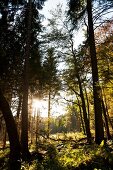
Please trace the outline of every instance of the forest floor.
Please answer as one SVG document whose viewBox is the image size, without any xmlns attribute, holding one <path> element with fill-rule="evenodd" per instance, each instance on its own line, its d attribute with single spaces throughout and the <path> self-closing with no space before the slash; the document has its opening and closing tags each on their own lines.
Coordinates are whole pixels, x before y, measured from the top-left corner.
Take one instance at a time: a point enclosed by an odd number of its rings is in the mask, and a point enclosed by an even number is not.
<svg viewBox="0 0 113 170">
<path fill-rule="evenodd" d="M 105 143 L 104 141 L 99 145 L 97 145 L 93 142 L 92 144 L 88 144 L 86 140 L 86 138 L 81 138 L 77 139 L 76 137 L 72 136 L 72 137 L 65 134 L 64 134 L 60 137 L 52 136 L 49 140 L 45 138 L 41 139 L 39 139 L 37 144 L 32 144 L 30 145 L 31 159 L 27 162 L 22 162 L 21 165 L 21 170 L 112 170 L 113 168 L 113 140 L 110 140 Z M 8 170 L 8 163 L 9 149 L 8 147 L 5 149 L 0 149 L 0 170 Z"/>
</svg>

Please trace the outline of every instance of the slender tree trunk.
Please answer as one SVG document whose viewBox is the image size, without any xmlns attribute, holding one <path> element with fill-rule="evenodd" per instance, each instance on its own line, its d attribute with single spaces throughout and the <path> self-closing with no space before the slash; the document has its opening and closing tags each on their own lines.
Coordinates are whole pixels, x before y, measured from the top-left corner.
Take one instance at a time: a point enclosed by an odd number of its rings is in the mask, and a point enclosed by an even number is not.
<svg viewBox="0 0 113 170">
<path fill-rule="evenodd" d="M 99 85 L 98 69 L 97 64 L 96 49 L 95 45 L 94 32 L 93 26 L 92 11 L 92 3 L 91 5 L 92 1 L 91 0 L 87 0 L 87 5 L 88 19 L 88 23 L 89 31 L 88 29 L 89 37 L 88 36 L 89 40 L 90 52 L 91 60 L 92 72 L 93 86 L 93 90 L 94 104 L 95 120 L 95 142 L 98 144 L 100 144 L 104 138 L 104 132 L 103 125 L 102 114 L 101 97 L 101 89 Z"/>
<path fill-rule="evenodd" d="M 31 31 L 31 21 L 32 15 L 31 17 L 32 13 L 31 11 L 32 9 L 32 0 L 29 0 L 28 3 L 28 16 L 27 21 L 28 19 L 28 23 L 27 27 L 28 25 L 26 36 L 27 34 L 26 40 L 25 57 L 24 70 L 24 74 L 23 91 L 23 95 L 22 112 L 22 116 L 21 133 L 21 144 L 22 154 L 23 160 L 25 160 L 29 159 L 30 155 L 28 148 L 28 97 L 29 81 L 28 79 L 29 75 L 28 76 L 29 68 L 29 63 L 30 51 L 30 47 Z"/>
<path fill-rule="evenodd" d="M 111 140 L 111 137 L 109 127 L 108 121 L 107 112 L 104 101 L 103 97 L 104 99 L 103 93 L 103 89 L 101 87 L 101 94 L 102 98 L 101 96 L 102 100 L 102 103 L 103 113 L 105 124 L 106 133 L 108 141 L 110 138 Z"/>
<path fill-rule="evenodd" d="M 88 142 L 90 143 L 91 141 L 91 135 L 89 123 L 88 116 L 87 114 L 85 101 L 83 91 L 81 80 L 78 67 L 77 65 L 77 61 L 76 56 L 73 45 L 73 41 L 71 38 L 71 48 L 73 56 L 74 62 L 75 71 L 75 75 L 78 80 L 79 89 L 80 91 L 80 95 L 82 103 L 83 115 L 84 120 L 85 128 L 86 133 Z"/>
<path fill-rule="evenodd" d="M 22 96 L 20 94 L 19 99 L 19 101 L 17 110 L 17 114 L 16 117 L 17 115 L 16 120 L 17 128 L 19 136 L 20 139 L 21 130 L 20 125 L 20 115 L 22 103 Z"/>
<path fill-rule="evenodd" d="M 36 116 L 36 144 L 37 146 L 37 142 L 39 137 L 39 109 L 37 109 L 36 113 L 37 111 Z"/>
<path fill-rule="evenodd" d="M 86 106 L 84 96 L 81 82 L 79 74 L 77 75 L 80 92 L 80 95 L 82 103 L 83 115 L 85 126 L 86 133 L 88 142 L 91 142 L 91 135 L 89 122 L 88 115 L 86 110 Z"/>
<path fill-rule="evenodd" d="M 50 113 L 51 101 L 51 94 L 49 90 L 49 92 L 48 105 L 48 139 L 50 135 Z"/>
<path fill-rule="evenodd" d="M 33 136 L 34 123 L 34 117 L 32 115 L 31 118 L 30 123 L 31 121 L 30 126 L 30 139 L 32 145 L 33 143 L 34 134 Z"/>
<path fill-rule="evenodd" d="M 113 131 L 113 124 L 110 118 L 107 105 L 107 101 L 106 96 L 104 90 L 104 88 L 102 88 L 102 93 L 104 98 L 105 106 L 107 117 Z"/>
<path fill-rule="evenodd" d="M 111 138 L 111 137 L 109 129 L 108 121 L 106 113 L 106 110 L 103 99 L 102 100 L 103 113 L 105 122 L 105 126 L 106 130 L 107 138 L 109 141 Z"/>
<path fill-rule="evenodd" d="M 4 96 L 3 95 L 1 89 L 0 92 L 0 110 L 2 111 L 3 115 L 6 125 L 8 135 L 10 144 L 10 169 L 13 170 L 18 170 L 20 167 L 20 147 L 19 138 L 17 130 L 16 124 L 14 120 L 13 116 L 8 103 Z"/>
<path fill-rule="evenodd" d="M 107 109 L 106 110 L 107 117 L 113 131 L 113 124 L 111 120 Z"/>
<path fill-rule="evenodd" d="M 88 97 L 87 92 L 85 85 L 84 86 L 85 93 L 87 104 L 87 110 L 89 122 L 90 125 L 90 110 Z"/>
<path fill-rule="evenodd" d="M 83 118 L 82 115 L 82 111 L 79 99 L 78 100 L 78 96 L 77 98 L 78 103 L 80 114 L 80 118 L 83 131 L 84 135 L 86 135 L 84 124 Z"/>
<path fill-rule="evenodd" d="M 33 96 L 31 95 L 30 97 L 30 101 L 29 106 L 30 104 L 29 111 L 29 131 L 30 135 L 29 133 L 30 139 L 30 143 L 33 144 L 33 140 L 34 136 L 33 134 L 34 130 L 34 123 L 35 125 L 34 120 L 34 115 L 32 115 L 36 113 L 33 113 Z"/>
<path fill-rule="evenodd" d="M 19 101 L 17 111 L 17 118 L 19 121 L 19 117 L 21 110 L 22 100 L 22 96 L 20 94 L 19 99 Z"/>
</svg>

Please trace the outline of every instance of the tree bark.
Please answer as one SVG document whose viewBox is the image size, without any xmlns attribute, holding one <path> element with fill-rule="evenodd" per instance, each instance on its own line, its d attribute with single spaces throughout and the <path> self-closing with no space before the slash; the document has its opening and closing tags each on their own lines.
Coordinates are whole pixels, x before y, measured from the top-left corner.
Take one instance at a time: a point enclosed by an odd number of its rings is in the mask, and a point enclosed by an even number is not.
<svg viewBox="0 0 113 170">
<path fill-rule="evenodd" d="M 102 105 L 104 118 L 105 122 L 105 126 L 106 130 L 107 138 L 109 141 L 111 138 L 110 131 L 109 130 L 108 119 L 106 114 L 106 110 L 103 99 L 102 100 Z"/>
<path fill-rule="evenodd" d="M 77 99 L 78 103 L 80 114 L 80 118 L 83 131 L 84 135 L 86 135 L 85 126 L 84 128 L 84 123 L 82 115 L 82 111 L 79 99 L 78 100 L 78 96 Z"/>
<path fill-rule="evenodd" d="M 19 118 L 21 110 L 22 101 L 22 97 L 23 96 L 19 95 L 19 99 L 17 111 L 17 118 L 19 121 Z"/>
<path fill-rule="evenodd" d="M 20 115 L 21 111 L 22 107 L 21 109 L 22 103 L 22 97 L 23 96 L 19 95 L 19 100 L 17 110 L 16 119 L 16 123 L 19 136 L 19 140 L 20 138 L 21 132 L 20 125 L 21 121 L 20 123 L 20 118 L 21 116 Z"/>
<path fill-rule="evenodd" d="M 48 134 L 47 135 L 49 139 L 50 133 L 50 113 L 51 101 L 51 94 L 49 90 L 49 94 L 48 97 L 49 95 L 48 102 Z"/>
<path fill-rule="evenodd" d="M 104 90 L 104 88 L 102 88 L 102 92 L 104 100 L 104 104 L 107 116 L 107 117 L 113 131 L 113 124 L 110 118 L 107 105 L 107 101 L 106 96 Z"/>
<path fill-rule="evenodd" d="M 92 11 L 92 6 L 91 2 L 92 2 L 91 0 L 87 0 L 87 5 L 88 21 L 88 28 L 89 26 L 88 30 L 89 38 L 88 36 L 89 40 L 90 54 L 91 59 L 92 73 L 93 85 L 93 89 L 94 105 L 95 121 L 95 142 L 98 144 L 100 144 L 104 138 L 103 122 L 102 115 L 101 97 L 101 89 L 99 85 L 98 69 L 97 64 L 96 49 L 95 45 L 94 32 L 93 26 Z"/>
<path fill-rule="evenodd" d="M 36 145 L 37 147 L 37 143 L 39 138 L 39 111 L 40 113 L 39 108 L 37 108 L 36 111 Z"/>
<path fill-rule="evenodd" d="M 90 125 L 90 110 L 88 97 L 87 91 L 85 85 L 84 86 L 85 93 L 87 104 L 87 110 L 89 122 Z"/>
<path fill-rule="evenodd" d="M 31 21 L 32 15 L 31 17 L 32 13 L 31 11 L 32 9 L 32 0 L 29 0 L 28 3 L 28 15 L 27 22 L 28 20 L 27 30 L 26 45 L 25 49 L 25 53 L 24 57 L 25 56 L 24 70 L 24 74 L 23 91 L 23 97 L 22 110 L 22 114 L 21 131 L 21 142 L 22 156 L 23 160 L 28 160 L 30 157 L 30 155 L 28 147 L 28 96 L 29 82 L 28 78 L 29 76 L 28 71 L 29 73 L 29 63 L 30 51 L 30 47 L 31 31 Z"/>
<path fill-rule="evenodd" d="M 16 124 L 14 120 L 13 116 L 8 103 L 6 99 L 3 95 L 1 89 L 0 90 L 0 110 L 2 111 L 3 115 L 6 125 L 8 135 L 10 144 L 10 168 L 11 170 L 16 169 L 18 170 L 20 167 L 20 147 L 19 138 L 17 130 Z"/>
<path fill-rule="evenodd" d="M 85 129 L 87 137 L 88 142 L 91 142 L 91 135 L 89 122 L 88 115 L 86 110 L 86 106 L 84 96 L 81 82 L 79 74 L 77 74 L 78 82 L 80 91 L 80 95 L 82 103 L 83 115 L 85 125 Z"/>
</svg>

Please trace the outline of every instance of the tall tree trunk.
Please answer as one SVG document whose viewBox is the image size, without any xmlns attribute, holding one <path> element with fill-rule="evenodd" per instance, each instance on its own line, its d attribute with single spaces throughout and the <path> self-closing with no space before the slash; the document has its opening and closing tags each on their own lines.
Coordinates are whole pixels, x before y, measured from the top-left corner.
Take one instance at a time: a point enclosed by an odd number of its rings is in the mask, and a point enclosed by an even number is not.
<svg viewBox="0 0 113 170">
<path fill-rule="evenodd" d="M 98 144 L 100 144 L 104 138 L 104 132 L 103 125 L 102 114 L 101 97 L 101 89 L 99 85 L 98 69 L 97 64 L 96 49 L 95 45 L 94 32 L 93 26 L 92 11 L 92 3 L 91 5 L 92 1 L 91 0 L 87 0 L 87 4 L 88 20 L 88 28 L 89 26 L 88 30 L 89 38 L 88 36 L 89 40 L 90 52 L 91 60 L 92 72 L 93 86 L 93 90 L 94 104 L 95 120 L 95 142 Z"/>
<path fill-rule="evenodd" d="M 73 41 L 71 38 L 71 48 L 73 56 L 75 71 L 75 75 L 78 80 L 79 89 L 80 91 L 80 95 L 82 103 L 83 115 L 84 120 L 85 128 L 86 133 L 88 142 L 91 142 L 91 135 L 89 122 L 87 113 L 86 108 L 85 100 L 84 97 L 82 85 L 80 76 L 79 71 L 79 69 L 77 63 L 76 55 L 74 50 Z"/>
<path fill-rule="evenodd" d="M 20 167 L 20 147 L 19 138 L 17 130 L 16 124 L 14 120 L 13 116 L 8 103 L 4 96 L 3 95 L 1 89 L 0 90 L 0 110 L 2 111 L 3 115 L 6 125 L 8 135 L 10 144 L 10 169 L 13 170 L 13 169 L 16 170 L 16 169 L 18 170 Z"/>
<path fill-rule="evenodd" d="M 48 101 L 48 134 L 47 135 L 49 139 L 50 133 L 50 113 L 51 101 L 51 94 L 49 90 L 49 93 L 48 98 L 49 96 Z"/>
<path fill-rule="evenodd" d="M 27 22 L 28 20 L 26 39 L 25 57 L 24 70 L 24 74 L 23 91 L 23 95 L 22 112 L 21 133 L 21 144 L 22 154 L 23 160 L 25 160 L 29 159 L 30 155 L 28 148 L 28 97 L 29 81 L 28 79 L 29 75 L 28 76 L 29 68 L 29 63 L 30 51 L 30 47 L 31 31 L 31 21 L 32 15 L 31 17 L 32 13 L 31 11 L 32 9 L 32 0 L 29 0 L 28 3 L 28 15 Z"/>
</svg>

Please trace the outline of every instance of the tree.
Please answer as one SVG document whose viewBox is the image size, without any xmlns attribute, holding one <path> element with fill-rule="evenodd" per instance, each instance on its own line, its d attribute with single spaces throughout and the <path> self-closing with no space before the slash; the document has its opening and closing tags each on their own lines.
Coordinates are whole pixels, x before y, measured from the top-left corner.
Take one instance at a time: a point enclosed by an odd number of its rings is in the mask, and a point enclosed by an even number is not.
<svg viewBox="0 0 113 170">
<path fill-rule="evenodd" d="M 106 88 L 106 86 L 111 85 L 108 83 L 112 83 L 112 75 L 113 77 L 112 70 L 112 48 L 111 44 L 112 40 L 112 35 L 111 37 L 113 30 L 111 25 L 112 21 L 109 20 L 109 21 L 101 26 L 96 32 L 97 53 L 98 61 L 99 74 L 101 82 L 101 87 L 103 96 L 102 99 L 103 115 L 104 115 L 105 125 L 107 136 L 108 139 L 110 139 L 109 125 L 108 123 L 109 117 L 108 119 L 107 112 L 108 112 L 106 106 L 105 100 L 105 96 L 103 92 L 104 92 L 104 88 Z M 105 95 L 108 96 L 108 94 Z M 107 91 L 108 93 L 108 90 Z"/>
<path fill-rule="evenodd" d="M 26 160 L 28 159 L 30 155 L 28 149 L 28 100 L 29 84 L 29 62 L 30 56 L 31 42 L 32 44 L 31 39 L 31 33 L 32 29 L 31 28 L 33 12 L 33 5 L 32 0 L 29 0 L 28 3 L 27 7 L 28 15 L 27 17 L 26 15 L 27 25 L 27 33 L 25 47 L 24 60 L 25 58 L 24 67 L 24 75 L 23 80 L 24 78 L 23 85 L 23 95 L 22 112 L 22 124 L 21 139 L 22 151 L 23 159 Z"/>
<path fill-rule="evenodd" d="M 60 55 L 61 53 L 61 57 L 66 63 L 66 67 L 68 68 L 64 70 L 66 70 L 63 77 L 64 77 L 64 81 L 69 88 L 76 93 L 76 90 L 74 89 L 77 89 L 77 93 L 78 93 L 82 103 L 83 114 L 83 118 L 85 123 L 85 128 L 88 140 L 89 141 L 91 140 L 91 136 L 89 123 L 87 111 L 86 106 L 83 89 L 83 85 L 82 85 L 84 80 L 82 80 L 84 76 L 83 72 L 85 71 L 85 69 L 83 70 L 84 66 L 83 65 L 83 55 L 81 54 L 82 49 L 78 55 L 74 47 L 74 42 L 73 31 L 70 31 L 70 25 L 65 18 L 61 19 L 62 17 L 62 10 L 60 6 L 58 6 L 57 10 L 56 8 L 56 13 L 52 12 L 52 19 L 49 19 L 49 24 L 51 32 L 49 36 L 50 39 L 56 43 L 55 45 L 57 45 L 58 42 L 59 52 Z M 57 35 L 54 40 L 55 33 L 54 35 L 55 32 Z M 60 48 L 59 46 L 60 43 Z M 61 50 L 62 47 L 62 52 Z M 59 25 L 59 29 L 58 27 Z M 55 27 L 55 31 L 54 29 Z"/>
<path fill-rule="evenodd" d="M 20 146 L 19 139 L 16 126 L 11 110 L 8 102 L 11 101 L 12 93 L 12 89 L 14 80 L 12 75 L 14 75 L 15 74 L 10 74 L 14 71 L 11 66 L 13 60 L 12 59 L 11 50 L 12 44 L 11 39 L 13 42 L 14 43 L 13 39 L 14 41 L 14 32 L 11 28 L 10 26 L 10 22 L 11 22 L 8 17 L 10 16 L 8 3 L 12 3 L 14 1 L 9 2 L 8 0 L 6 1 L 0 1 L 0 11 L 1 15 L 0 22 L 0 39 L 2 40 L 0 44 L 1 61 L 0 64 L 0 82 L 1 80 L 0 89 L 0 110 L 1 110 L 5 121 L 9 139 L 10 145 L 10 169 L 19 169 L 20 167 L 20 156 L 21 158 L 20 150 Z M 9 100 L 10 101 L 7 101 L 3 94 L 3 91 L 5 95 L 6 93 Z M 12 6 L 13 8 L 13 3 Z"/>
<path fill-rule="evenodd" d="M 91 142 L 91 138 L 90 125 L 87 111 L 86 107 L 86 103 L 84 95 L 83 86 L 83 81 L 84 83 L 83 76 L 83 69 L 79 66 L 82 64 L 78 63 L 82 61 L 79 61 L 76 59 L 80 57 L 78 56 L 82 54 L 78 52 L 78 55 L 77 52 L 74 51 L 73 46 L 72 49 L 72 58 L 70 70 L 68 70 L 69 74 L 68 78 L 66 78 L 67 80 L 67 85 L 70 89 L 71 90 L 76 94 L 74 95 L 78 95 L 78 98 L 79 96 L 81 100 L 81 104 L 83 112 L 83 117 L 85 128 L 85 130 L 87 137 L 88 142 Z M 70 65 L 69 62 L 68 64 Z M 70 57 L 71 59 L 71 56 Z"/>
<path fill-rule="evenodd" d="M 48 136 L 49 138 L 50 130 L 50 117 L 51 107 L 51 103 L 52 95 L 54 98 L 56 94 L 60 88 L 60 80 L 58 76 L 57 63 L 56 57 L 54 51 L 54 47 L 53 49 L 52 47 L 47 50 L 47 55 L 43 63 L 43 78 L 44 88 L 43 90 L 45 94 L 45 97 L 47 94 L 48 98 Z"/>
<path fill-rule="evenodd" d="M 72 132 L 76 131 L 80 132 L 80 119 L 79 114 L 76 108 L 77 108 L 75 104 L 71 103 L 69 103 L 67 107 L 67 113 L 65 115 L 67 118 L 67 125 L 64 126 L 67 126 L 67 131 L 71 131 Z"/>
<path fill-rule="evenodd" d="M 76 16 L 75 20 L 77 25 L 79 19 L 80 20 L 83 16 L 84 14 L 87 10 L 88 20 L 88 41 L 90 49 L 90 53 L 91 61 L 92 70 L 93 88 L 94 105 L 95 119 L 95 140 L 97 144 L 100 144 L 103 139 L 104 141 L 104 133 L 103 126 L 102 113 L 101 96 L 101 89 L 99 85 L 99 78 L 98 73 L 97 60 L 96 51 L 94 35 L 93 21 L 92 12 L 92 1 L 90 0 L 84 1 L 84 2 L 79 0 L 75 1 L 76 0 L 70 0 L 69 3 L 69 12 L 71 15 L 73 21 L 74 16 L 75 18 Z"/>
<path fill-rule="evenodd" d="M 34 4 L 36 3 L 35 0 L 32 4 L 32 0 L 29 0 L 29 2 L 20 0 L 18 1 L 13 0 L 11 1 L 5 0 L 7 1 L 2 1 L 0 2 L 1 16 L 1 21 L 3 29 L 0 30 L 2 39 L 4 43 L 4 46 L 8 47 L 9 49 L 9 44 L 6 46 L 6 42 L 4 37 L 7 37 L 11 41 L 10 37 L 8 35 L 10 34 L 7 34 L 12 27 L 15 28 L 15 24 L 14 19 L 18 10 L 22 10 L 22 8 L 26 7 L 28 11 L 28 17 L 26 18 L 27 22 L 27 38 L 24 37 L 25 40 L 26 38 L 26 42 L 23 44 L 19 45 L 20 50 L 19 51 L 24 53 L 24 58 L 20 61 L 24 61 L 26 62 L 21 62 L 21 73 L 23 73 L 23 69 L 24 71 L 24 76 L 26 77 L 23 77 L 24 82 L 23 85 L 23 91 L 24 91 L 23 96 L 23 101 L 22 114 L 24 118 L 23 117 L 22 124 L 22 147 L 23 159 L 27 159 L 29 157 L 28 146 L 28 90 L 29 86 L 28 77 L 29 68 L 28 70 L 29 65 L 29 61 L 31 41 L 31 22 L 32 14 L 31 9 L 34 2 Z M 42 8 L 43 3 L 45 0 L 43 1 L 38 1 L 37 4 L 38 8 Z M 5 64 L 5 69 L 4 67 L 5 73 L 6 73 L 6 70 L 12 70 L 10 66 Z M 12 58 L 10 62 L 9 57 L 6 56 L 7 57 L 5 61 L 12 64 L 11 66 L 13 66 Z M 20 34 L 18 33 L 17 32 L 15 39 L 19 42 Z M 13 57 L 15 57 L 17 54 L 18 53 L 14 53 Z M 11 22 L 13 22 L 12 26 L 8 24 Z M 5 51 L 6 50 L 2 51 L 2 55 L 3 55 Z M 3 58 L 3 64 L 5 63 L 4 60 L 4 55 Z M 21 75 L 21 83 L 22 81 L 22 74 Z M 17 5 L 21 5 L 21 8 L 17 8 L 20 7 L 20 6 Z M 20 91 L 20 87 L 18 91 L 19 93 Z M 3 38 L 2 34 L 5 35 Z M 15 71 L 14 69 L 14 73 L 16 72 L 17 70 Z M 24 51 L 23 48 L 23 47 L 25 47 Z M 1 49 L 3 49 L 2 47 L 0 50 L 1 53 Z M 13 51 L 14 50 L 10 51 L 12 53 Z M 22 56 L 22 53 L 19 55 Z M 2 73 L 2 70 L 0 70 L 1 71 L 0 73 Z M 3 78 L 2 76 L 2 80 L 3 82 Z M 5 77 L 4 74 L 2 75 Z M 11 29 L 10 33 L 12 31 Z M 3 45 L 2 43 L 1 47 Z M 6 51 L 10 52 L 8 50 Z M 9 56 L 9 52 L 8 54 L 8 56 Z M 18 65 L 19 64 L 15 65 L 18 66 Z M 13 41 L 12 44 L 14 43 Z M 17 43 L 16 45 L 18 46 Z M 1 62 L 0 64 L 2 65 Z M 24 68 L 23 66 L 24 63 Z M 18 86 L 21 87 L 22 87 L 22 86 Z M 9 122 L 12 123 L 14 122 Z M 12 55 L 10 56 L 12 57 Z M 4 30 L 6 31 L 3 31 Z M 8 74 L 5 74 L 6 75 Z"/>
<path fill-rule="evenodd" d="M 29 69 L 28 71 L 29 65 L 30 49 L 31 28 L 32 14 L 32 2 L 33 1 L 29 0 L 27 8 L 28 10 L 27 27 L 27 34 L 26 43 L 25 52 L 24 57 L 25 55 L 24 70 L 24 75 L 23 79 L 24 77 L 23 86 L 23 95 L 22 112 L 22 118 L 21 127 L 22 125 L 21 134 L 21 140 L 22 154 L 23 160 L 25 160 L 29 159 L 30 155 L 28 148 L 28 94 L 29 84 L 28 75 Z"/>
<path fill-rule="evenodd" d="M 8 134 L 10 145 L 10 167 L 12 170 L 15 169 L 19 169 L 21 164 L 20 161 L 21 153 L 20 155 L 21 150 L 20 152 L 20 147 L 19 138 L 16 125 L 11 111 L 8 103 L 6 99 L 3 95 L 1 89 L 0 90 L 0 110 L 2 111 L 3 115 L 5 121 Z"/>
<path fill-rule="evenodd" d="M 92 8 L 91 1 L 89 0 L 87 0 L 87 7 L 88 19 L 88 23 L 89 31 L 88 29 L 89 39 L 90 53 L 91 61 L 92 71 L 93 87 L 94 104 L 95 120 L 95 140 L 97 144 L 100 144 L 101 142 L 104 138 L 104 132 L 103 127 L 102 114 L 101 97 L 101 89 L 99 85 L 98 69 L 97 64 L 96 49 L 95 45 L 94 32 L 93 25 L 92 12 Z"/>
</svg>

